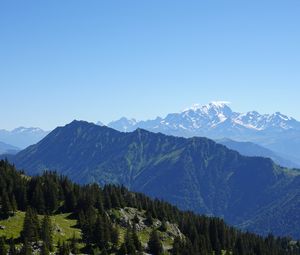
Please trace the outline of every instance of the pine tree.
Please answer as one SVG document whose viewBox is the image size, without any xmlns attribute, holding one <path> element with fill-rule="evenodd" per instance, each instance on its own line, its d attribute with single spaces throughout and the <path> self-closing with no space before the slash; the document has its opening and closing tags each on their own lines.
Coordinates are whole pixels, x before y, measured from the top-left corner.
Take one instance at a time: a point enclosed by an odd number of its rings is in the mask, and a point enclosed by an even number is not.
<svg viewBox="0 0 300 255">
<path fill-rule="evenodd" d="M 23 226 L 23 229 L 21 233 L 22 240 L 25 241 L 25 239 L 29 242 L 37 242 L 39 238 L 40 234 L 40 230 L 38 217 L 35 211 L 33 210 L 29 207 L 26 212 Z"/>
<path fill-rule="evenodd" d="M 50 253 L 48 247 L 46 243 L 43 243 L 41 250 L 41 255 L 49 255 Z"/>
<path fill-rule="evenodd" d="M 154 255 L 161 255 L 163 252 L 163 247 L 161 242 L 159 236 L 158 232 L 155 230 L 153 230 L 150 235 L 150 238 L 148 244 L 149 252 Z"/>
<path fill-rule="evenodd" d="M 14 194 L 13 193 L 11 200 L 11 209 L 13 213 L 14 214 L 17 210 L 18 208 L 16 199 Z"/>
<path fill-rule="evenodd" d="M 63 242 L 63 244 L 59 247 L 58 252 L 57 254 L 60 255 L 69 255 L 70 253 L 70 249 L 69 245 L 65 242 Z"/>
<path fill-rule="evenodd" d="M 100 249 L 102 249 L 104 248 L 106 243 L 108 240 L 104 238 L 104 223 L 102 218 L 99 214 L 96 221 L 96 222 L 94 226 L 93 235 L 93 240 Z"/>
<path fill-rule="evenodd" d="M 6 255 L 7 253 L 7 248 L 5 242 L 5 238 L 4 237 L 0 237 L 0 255 Z"/>
<path fill-rule="evenodd" d="M 115 227 L 114 226 L 111 230 L 111 242 L 112 242 L 114 246 L 118 246 L 119 240 L 119 232 L 117 228 Z"/>
<path fill-rule="evenodd" d="M 166 221 L 163 220 L 159 229 L 161 232 L 166 232 L 167 230 L 167 226 Z"/>
<path fill-rule="evenodd" d="M 43 190 L 42 186 L 41 181 L 38 181 L 35 187 L 32 198 L 32 207 L 36 209 L 40 214 L 44 214 L 45 212 L 45 202 Z"/>
<path fill-rule="evenodd" d="M 3 219 L 7 219 L 10 215 L 10 213 L 12 210 L 11 204 L 8 197 L 7 193 L 6 192 L 2 195 L 1 208 L 1 218 Z"/>
<path fill-rule="evenodd" d="M 20 255 L 32 255 L 33 253 L 31 245 L 29 244 L 27 240 L 25 240 L 22 247 L 21 252 L 20 250 Z"/>
<path fill-rule="evenodd" d="M 141 251 L 142 249 L 142 245 L 138 237 L 137 232 L 135 226 L 132 230 L 132 237 L 135 247 L 137 251 Z"/>
<path fill-rule="evenodd" d="M 149 212 L 151 211 L 147 211 L 146 216 L 146 222 L 148 226 L 151 226 L 153 223 L 153 218 L 151 213 Z"/>
<path fill-rule="evenodd" d="M 130 228 L 128 226 L 126 233 L 124 242 L 126 246 L 126 249 L 128 253 L 133 255 L 136 254 L 136 249 L 133 238 L 132 237 L 132 232 Z"/>
<path fill-rule="evenodd" d="M 52 234 L 53 236 L 52 230 L 52 226 L 50 217 L 47 215 L 43 218 L 41 226 L 41 239 L 43 240 L 44 244 L 47 248 L 49 251 L 53 251 L 53 241 Z"/>
<path fill-rule="evenodd" d="M 178 236 L 174 238 L 173 246 L 172 251 L 172 255 L 181 255 L 182 253 L 182 241 L 180 237 Z"/>
<path fill-rule="evenodd" d="M 73 235 L 73 236 L 71 240 L 70 248 L 72 253 L 75 254 L 79 254 L 79 252 L 78 243 L 74 232 Z"/>
<path fill-rule="evenodd" d="M 128 254 L 127 247 L 126 249 L 126 245 L 127 244 L 123 243 L 120 248 L 118 252 L 118 255 L 121 255 Z"/>
<path fill-rule="evenodd" d="M 18 254 L 16 248 L 15 243 L 13 238 L 11 238 L 9 244 L 9 255 L 17 255 Z"/>
<path fill-rule="evenodd" d="M 234 249 L 234 254 L 239 255 L 244 255 L 245 253 L 244 245 L 242 239 L 239 237 L 236 242 Z"/>
<path fill-rule="evenodd" d="M 101 253 L 101 255 L 108 255 L 106 248 L 104 248 Z"/>
</svg>

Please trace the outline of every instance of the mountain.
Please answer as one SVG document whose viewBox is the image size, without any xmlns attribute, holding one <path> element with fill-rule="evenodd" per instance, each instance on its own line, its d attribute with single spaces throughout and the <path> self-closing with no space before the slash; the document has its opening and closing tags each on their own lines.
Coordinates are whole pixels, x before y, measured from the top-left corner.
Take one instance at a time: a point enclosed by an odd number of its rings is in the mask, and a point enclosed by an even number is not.
<svg viewBox="0 0 300 255">
<path fill-rule="evenodd" d="M 251 111 L 246 113 L 239 113 L 232 110 L 227 102 L 213 102 L 202 106 L 197 104 L 179 113 L 172 113 L 163 118 L 158 117 L 153 120 L 142 121 L 130 120 L 123 117 L 119 120 L 109 123 L 108 126 L 123 132 L 130 132 L 138 128 L 142 128 L 154 132 L 160 132 L 165 134 L 186 137 L 201 136 L 208 137 L 212 139 L 218 139 L 227 138 L 238 141 L 249 141 L 258 144 L 284 156 L 288 160 L 296 163 L 294 167 L 300 164 L 300 122 L 279 112 L 272 114 L 261 114 L 255 111 Z"/>
<path fill-rule="evenodd" d="M 242 156 L 237 152 L 206 138 L 184 138 L 155 133 L 140 129 L 127 133 L 123 133 L 110 128 L 80 121 L 74 121 L 64 127 L 58 127 L 38 143 L 20 152 L 10 159 L 21 169 L 25 169 L 28 174 L 33 175 L 40 173 L 45 169 L 56 170 L 60 173 L 68 176 L 78 183 L 90 183 L 95 182 L 103 185 L 109 183 L 125 185 L 131 190 L 142 192 L 153 197 L 160 198 L 184 209 L 192 210 L 195 212 L 222 217 L 229 223 L 262 234 L 272 232 L 277 235 L 289 235 L 300 239 L 300 230 L 296 226 L 300 225 L 299 211 L 300 207 L 300 177 L 299 172 L 285 169 L 274 164 L 270 159 L 264 158 Z"/>
<path fill-rule="evenodd" d="M 39 128 L 30 128 L 21 127 L 17 128 L 12 130 L 13 131 L 3 130 L 5 129 L 0 130 L 0 141 L 4 142 L 5 143 L 10 144 L 14 146 L 22 149 L 28 147 L 28 146 L 36 143 L 46 136 L 49 132 L 43 130 Z"/>
<path fill-rule="evenodd" d="M 5 161 L 0 161 L 0 184 L 1 196 L 0 219 L 0 248 L 1 254 L 49 254 L 65 254 L 106 254 L 117 255 L 132 254 L 175 255 L 240 254 L 289 255 L 300 255 L 300 241 L 294 241 L 288 237 L 280 238 L 270 235 L 264 237 L 249 233 L 244 233 L 226 224 L 221 219 L 202 216 L 189 212 L 184 212 L 166 202 L 151 199 L 143 194 L 131 192 L 120 186 L 109 185 L 102 187 L 93 184 L 81 186 L 70 181 L 67 177 L 59 175 L 53 172 L 45 172 L 42 176 L 29 177 L 16 170 L 14 166 Z M 15 250 L 22 250 L 16 253 Z"/>
<path fill-rule="evenodd" d="M 15 154 L 20 151 L 20 149 L 14 146 L 4 143 L 0 141 L 0 154 Z"/>
<path fill-rule="evenodd" d="M 257 144 L 250 142 L 239 142 L 229 139 L 217 139 L 219 140 L 214 140 L 218 143 L 222 144 L 228 148 L 239 152 L 241 155 L 253 157 L 253 156 L 269 158 L 273 160 L 278 165 L 290 168 L 294 168 L 295 167 L 300 168 L 300 166 L 295 163 L 285 159 L 281 156 L 274 152 Z"/>
</svg>

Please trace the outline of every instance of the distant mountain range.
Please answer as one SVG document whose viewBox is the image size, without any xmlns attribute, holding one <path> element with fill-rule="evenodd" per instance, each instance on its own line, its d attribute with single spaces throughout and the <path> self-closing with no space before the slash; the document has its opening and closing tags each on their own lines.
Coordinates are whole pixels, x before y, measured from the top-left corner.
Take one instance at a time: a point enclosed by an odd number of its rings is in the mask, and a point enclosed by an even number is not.
<svg viewBox="0 0 300 255">
<path fill-rule="evenodd" d="M 204 106 L 196 105 L 181 112 L 168 114 L 165 118 L 158 117 L 154 120 L 138 121 L 134 119 L 128 119 L 124 117 L 116 121 L 110 122 L 108 126 L 117 130 L 125 132 L 131 132 L 138 128 L 142 128 L 154 132 L 160 132 L 165 134 L 186 137 L 201 136 L 208 137 L 212 139 L 219 139 L 228 138 L 236 141 L 251 142 L 258 144 L 271 150 L 286 159 L 296 167 L 300 165 L 300 122 L 295 119 L 277 112 L 273 114 L 261 114 L 255 111 L 251 111 L 246 113 L 239 113 L 232 110 L 227 102 L 212 102 Z"/>
<path fill-rule="evenodd" d="M 239 142 L 229 139 L 225 138 L 223 139 L 219 139 L 215 140 L 216 142 L 224 145 L 230 149 L 234 150 L 245 156 L 249 156 L 253 157 L 253 156 L 269 158 L 271 159 L 277 164 L 284 167 L 293 168 L 300 168 L 300 165 L 285 159 L 284 157 L 279 155 L 279 153 L 276 153 L 264 147 L 254 143 L 250 142 Z"/>
<path fill-rule="evenodd" d="M 2 129 L 0 131 L 0 141 L 7 144 L 23 149 L 31 145 L 36 143 L 46 136 L 49 132 L 43 130 L 39 128 L 30 128 L 20 127 L 10 131 Z"/>
<path fill-rule="evenodd" d="M 0 154 L 15 154 L 21 150 L 17 147 L 1 142 L 0 143 Z"/>
<path fill-rule="evenodd" d="M 161 198 L 178 206 L 183 209 L 188 209 L 196 212 L 223 217 L 230 224 L 262 234 L 272 232 L 277 235 L 287 235 L 300 239 L 300 220 L 299 216 L 300 206 L 300 177 L 299 172 L 282 168 L 276 165 L 269 159 L 257 157 L 246 157 L 209 139 L 196 137 L 188 139 L 149 132 L 141 129 L 128 133 L 123 133 L 107 127 L 80 121 L 75 121 L 63 127 L 57 128 L 38 143 L 29 147 L 9 159 L 15 163 L 17 167 L 32 175 L 40 173 L 45 169 L 56 170 L 80 183 L 87 183 L 96 182 L 100 184 L 111 183 L 121 184 L 135 191 L 139 191 L 154 197 Z"/>
</svg>

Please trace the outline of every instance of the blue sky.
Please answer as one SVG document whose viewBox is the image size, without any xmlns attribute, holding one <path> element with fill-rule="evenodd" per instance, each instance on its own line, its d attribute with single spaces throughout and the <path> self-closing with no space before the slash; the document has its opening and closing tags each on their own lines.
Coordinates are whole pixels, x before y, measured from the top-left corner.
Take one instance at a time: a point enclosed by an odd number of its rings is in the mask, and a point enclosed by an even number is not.
<svg viewBox="0 0 300 255">
<path fill-rule="evenodd" d="M 213 100 L 224 100 L 232 102 L 232 108 L 238 111 L 258 110 L 263 113 L 281 112 L 300 119 L 300 1 L 263 1 L 259 0 L 245 1 L 218 0 L 202 1 L 153 0 L 65 1 L 58 0 L 44 1 L 22 1 L 9 0 L 0 2 L 0 80 L 1 102 L 0 112 L 1 122 L 0 127 L 9 129 L 19 126 L 38 126 L 49 130 L 58 125 L 62 125 L 74 119 L 108 122 L 123 116 L 145 119 L 165 115 L 170 112 L 177 112 L 195 103 L 204 104 Z"/>
</svg>

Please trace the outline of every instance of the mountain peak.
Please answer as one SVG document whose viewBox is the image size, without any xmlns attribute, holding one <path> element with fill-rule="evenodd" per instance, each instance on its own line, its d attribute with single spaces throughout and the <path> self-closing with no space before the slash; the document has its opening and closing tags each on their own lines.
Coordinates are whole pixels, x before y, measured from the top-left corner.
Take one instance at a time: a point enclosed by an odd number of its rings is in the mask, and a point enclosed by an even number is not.
<svg viewBox="0 0 300 255">
<path fill-rule="evenodd" d="M 220 111 L 220 110 L 224 109 L 228 109 L 232 110 L 227 106 L 231 103 L 227 101 L 213 101 L 207 104 L 203 105 L 197 103 L 192 105 L 191 107 L 187 108 L 181 112 L 194 111 L 202 111 L 207 112 L 212 109 Z"/>
</svg>

